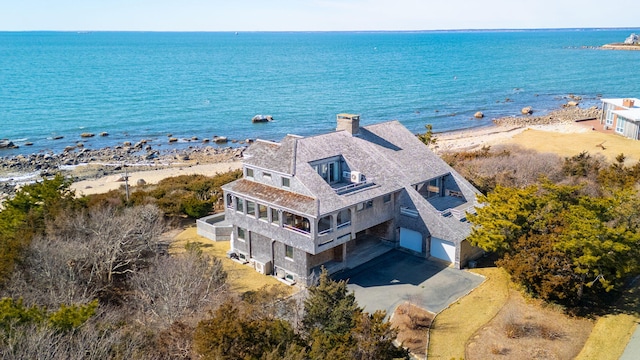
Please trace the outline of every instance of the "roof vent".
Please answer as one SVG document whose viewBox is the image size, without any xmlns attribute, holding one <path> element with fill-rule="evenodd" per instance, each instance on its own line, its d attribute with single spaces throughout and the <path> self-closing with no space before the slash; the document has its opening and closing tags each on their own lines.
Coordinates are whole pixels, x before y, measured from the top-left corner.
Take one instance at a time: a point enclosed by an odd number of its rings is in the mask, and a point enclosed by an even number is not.
<svg viewBox="0 0 640 360">
<path fill-rule="evenodd" d="M 354 135 L 358 134 L 359 130 L 359 125 L 360 115 L 342 113 L 337 115 L 337 126 L 336 131 L 345 130 L 351 134 Z"/>
</svg>

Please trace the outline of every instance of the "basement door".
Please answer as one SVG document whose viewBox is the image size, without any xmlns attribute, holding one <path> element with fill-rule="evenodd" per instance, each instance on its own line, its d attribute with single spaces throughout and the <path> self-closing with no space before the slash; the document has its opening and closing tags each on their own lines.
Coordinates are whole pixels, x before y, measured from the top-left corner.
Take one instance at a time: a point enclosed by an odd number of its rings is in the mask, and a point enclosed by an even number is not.
<svg viewBox="0 0 640 360">
<path fill-rule="evenodd" d="M 400 247 L 408 249 L 421 253 L 423 252 L 422 247 L 422 233 L 405 228 L 400 228 Z"/>
<path fill-rule="evenodd" d="M 454 244 L 450 242 L 432 237 L 431 242 L 431 247 L 430 252 L 431 256 L 435 257 L 439 259 L 451 262 L 455 262 L 456 249 Z"/>
</svg>

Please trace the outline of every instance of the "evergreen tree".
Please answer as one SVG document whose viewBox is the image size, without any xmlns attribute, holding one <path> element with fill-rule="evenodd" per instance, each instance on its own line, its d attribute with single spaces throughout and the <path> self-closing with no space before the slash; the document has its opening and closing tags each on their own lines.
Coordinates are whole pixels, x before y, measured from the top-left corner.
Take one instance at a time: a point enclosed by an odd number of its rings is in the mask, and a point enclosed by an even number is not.
<svg viewBox="0 0 640 360">
<path fill-rule="evenodd" d="M 315 331 L 338 336 L 346 334 L 355 326 L 355 321 L 361 312 L 355 300 L 355 295 L 347 290 L 347 285 L 346 281 L 333 281 L 329 276 L 327 270 L 323 268 L 317 285 L 309 288 L 309 296 L 304 302 L 305 313 L 302 322 L 305 333 L 310 334 Z"/>
<path fill-rule="evenodd" d="M 474 226 L 469 239 L 471 243 L 488 251 L 496 251 L 503 258 L 497 263 L 505 268 L 532 293 L 545 299 L 558 301 L 574 306 L 582 300 L 586 290 L 595 295 L 601 295 L 622 284 L 625 278 L 639 272 L 638 261 L 640 237 L 638 230 L 640 210 L 640 201 L 636 192 L 629 189 L 614 191 L 608 197 L 593 197 L 581 194 L 579 186 L 555 185 L 545 181 L 540 185 L 521 189 L 497 187 L 495 192 L 479 198 L 486 206 L 477 209 L 477 215 L 470 215 L 468 219 Z"/>
</svg>

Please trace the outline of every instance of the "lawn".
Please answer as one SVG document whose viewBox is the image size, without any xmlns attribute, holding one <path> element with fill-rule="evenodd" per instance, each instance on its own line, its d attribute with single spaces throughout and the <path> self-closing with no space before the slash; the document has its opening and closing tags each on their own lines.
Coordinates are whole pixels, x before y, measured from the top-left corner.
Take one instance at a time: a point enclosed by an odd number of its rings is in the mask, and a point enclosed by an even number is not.
<svg viewBox="0 0 640 360">
<path fill-rule="evenodd" d="M 260 274 L 248 265 L 244 265 L 230 259 L 226 256 L 226 252 L 230 249 L 230 241 L 224 241 L 215 242 L 198 235 L 196 226 L 192 226 L 182 231 L 173 238 L 170 248 L 170 253 L 178 253 L 184 250 L 184 246 L 188 243 L 200 243 L 203 251 L 207 254 L 222 260 L 224 269 L 228 274 L 228 282 L 230 286 L 230 290 L 239 293 L 243 293 L 249 291 L 254 291 L 266 285 L 271 285 L 282 286 L 289 293 L 293 293 L 296 288 L 285 285 L 273 277 Z"/>
<path fill-rule="evenodd" d="M 508 276 L 504 270 L 497 268 L 484 268 L 471 270 L 485 277 L 485 281 L 468 295 L 462 298 L 437 315 L 431 327 L 428 351 L 428 359 L 442 359 L 449 360 L 453 358 L 457 359 L 465 357 L 465 348 L 468 340 L 484 325 L 494 318 L 507 301 L 509 290 L 509 281 Z"/>
</svg>

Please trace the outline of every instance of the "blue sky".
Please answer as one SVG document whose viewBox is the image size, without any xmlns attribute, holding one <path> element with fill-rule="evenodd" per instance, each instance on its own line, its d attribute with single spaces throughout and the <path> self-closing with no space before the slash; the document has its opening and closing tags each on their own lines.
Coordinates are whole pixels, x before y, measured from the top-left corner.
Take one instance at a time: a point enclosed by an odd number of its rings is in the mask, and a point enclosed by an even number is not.
<svg viewBox="0 0 640 360">
<path fill-rule="evenodd" d="M 370 0 L 116 0 L 3 0 L 0 10 L 0 31 L 42 30 L 129 30 L 152 31 L 328 31 L 351 30 L 402 30 L 552 28 L 573 27 L 636 27 L 640 25 L 636 0 L 584 0 L 578 1 L 552 0 Z"/>
</svg>

